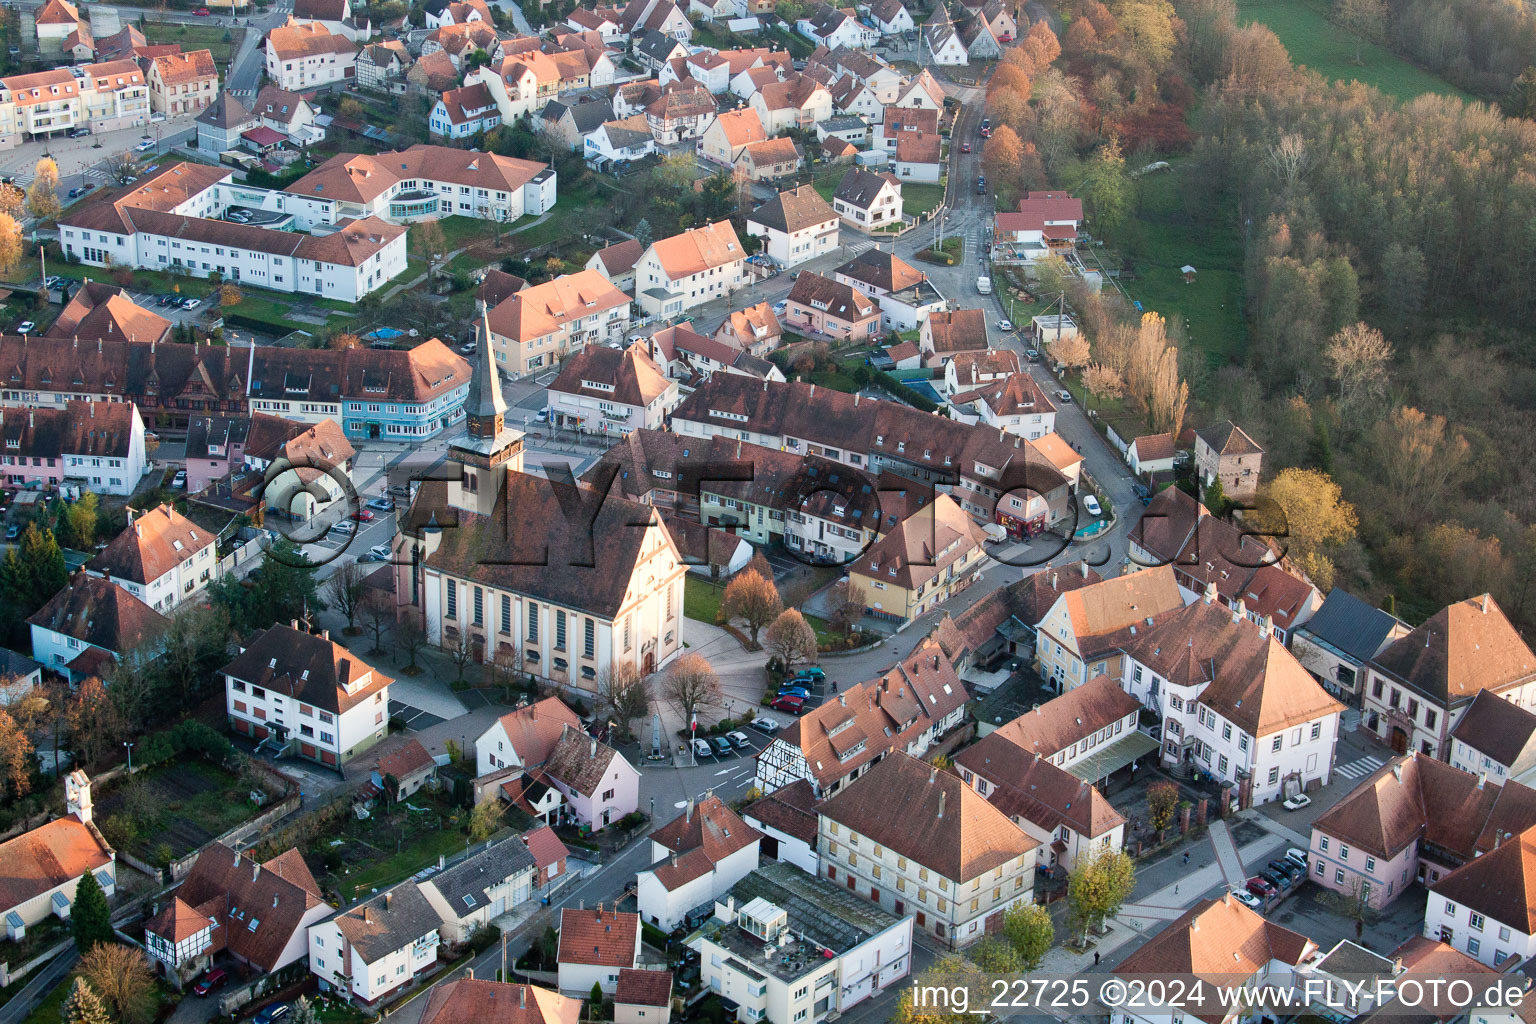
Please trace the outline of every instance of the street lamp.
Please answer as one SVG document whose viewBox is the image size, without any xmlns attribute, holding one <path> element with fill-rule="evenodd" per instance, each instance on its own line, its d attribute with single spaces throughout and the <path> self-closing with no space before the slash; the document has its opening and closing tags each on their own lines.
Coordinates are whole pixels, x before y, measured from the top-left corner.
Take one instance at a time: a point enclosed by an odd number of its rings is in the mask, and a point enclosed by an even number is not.
<svg viewBox="0 0 1536 1024">
<path fill-rule="evenodd" d="M 132 770 L 132 762 L 131 757 L 132 753 L 132 749 L 135 744 L 132 742 L 124 741 L 123 745 L 127 748 L 127 764 L 128 772 L 131 776 Z"/>
</svg>

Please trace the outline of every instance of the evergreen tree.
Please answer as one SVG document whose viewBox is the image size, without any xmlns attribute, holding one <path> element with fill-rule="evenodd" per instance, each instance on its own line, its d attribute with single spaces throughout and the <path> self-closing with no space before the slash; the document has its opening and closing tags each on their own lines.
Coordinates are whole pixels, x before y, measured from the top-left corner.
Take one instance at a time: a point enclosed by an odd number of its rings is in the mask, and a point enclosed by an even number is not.
<svg viewBox="0 0 1536 1024">
<path fill-rule="evenodd" d="M 589 997 L 588 1020 L 602 1020 L 603 993 L 599 982 L 594 982 Z"/>
<path fill-rule="evenodd" d="M 71 991 L 64 1004 L 61 1015 L 64 1024 L 111 1024 L 110 1018 L 100 998 L 83 977 L 76 977 Z"/>
<path fill-rule="evenodd" d="M 81 953 L 87 952 L 98 943 L 115 941 L 110 919 L 110 913 L 106 896 L 91 871 L 85 871 L 76 887 L 74 903 L 71 912 L 71 921 L 75 945 Z"/>
</svg>

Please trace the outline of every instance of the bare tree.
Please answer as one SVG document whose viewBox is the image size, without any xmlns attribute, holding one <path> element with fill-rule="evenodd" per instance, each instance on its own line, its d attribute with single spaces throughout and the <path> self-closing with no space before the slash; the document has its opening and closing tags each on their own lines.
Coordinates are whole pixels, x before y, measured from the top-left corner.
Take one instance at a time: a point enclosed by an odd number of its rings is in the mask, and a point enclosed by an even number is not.
<svg viewBox="0 0 1536 1024">
<path fill-rule="evenodd" d="M 456 669 L 456 682 L 463 682 L 469 665 L 473 660 L 476 648 L 476 641 L 467 629 L 460 628 L 452 637 L 446 637 L 444 647 Z"/>
<path fill-rule="evenodd" d="M 814 660 L 818 647 L 816 633 L 797 609 L 791 608 L 782 612 L 768 627 L 765 634 L 765 646 L 781 663 L 786 670 L 797 664 Z"/>
<path fill-rule="evenodd" d="M 524 656 L 521 646 L 517 644 L 503 644 L 498 646 L 495 656 L 491 661 L 491 672 L 494 683 L 503 691 L 503 699 L 510 701 L 512 688 L 518 683 L 523 670 Z"/>
<path fill-rule="evenodd" d="M 1355 34 L 1355 63 L 1362 64 L 1363 45 L 1365 41 L 1378 41 L 1382 36 L 1386 27 L 1387 13 L 1383 0 L 1337 0 L 1334 6 L 1333 17 L 1342 27 Z"/>
<path fill-rule="evenodd" d="M 1324 358 L 1339 388 L 1341 408 L 1358 413 L 1365 404 L 1379 400 L 1385 392 L 1388 381 L 1388 367 L 1393 355 L 1393 348 L 1380 331 L 1362 322 L 1345 327 L 1333 335 L 1324 352 Z"/>
<path fill-rule="evenodd" d="M 847 636 L 865 613 L 865 596 L 861 588 L 848 579 L 843 579 L 833 586 L 828 594 L 827 604 L 829 621 L 840 634 Z"/>
<path fill-rule="evenodd" d="M 604 669 L 598 674 L 595 706 L 599 714 L 613 720 L 626 740 L 633 738 L 632 721 L 645 715 L 650 709 L 651 694 L 645 678 L 633 665 L 618 663 Z"/>
<path fill-rule="evenodd" d="M 370 653 L 377 654 L 383 652 L 383 637 L 385 630 L 392 626 L 395 620 L 393 601 L 389 594 L 380 590 L 367 590 L 364 596 L 362 606 L 362 615 L 365 623 L 373 638 L 373 647 Z"/>
<path fill-rule="evenodd" d="M 1266 151 L 1265 162 L 1286 191 L 1292 190 L 1312 166 L 1313 160 L 1307 148 L 1306 141 L 1302 135 L 1294 133 L 1283 136 Z"/>
<path fill-rule="evenodd" d="M 110 155 L 103 160 L 102 167 L 108 178 L 114 185 L 127 185 L 138 177 L 138 168 L 131 152 L 127 150 Z"/>
<path fill-rule="evenodd" d="M 747 624 L 752 645 L 757 645 L 759 632 L 783 611 L 782 600 L 770 577 L 766 578 L 756 569 L 749 567 L 736 576 L 726 588 L 721 607 L 722 613 L 727 621 L 738 618 L 743 619 Z"/>
<path fill-rule="evenodd" d="M 414 618 L 409 616 L 395 628 L 395 641 L 400 650 L 408 659 L 407 668 L 413 671 L 417 669 L 417 655 L 426 645 L 428 641 L 427 635 Z"/>
<path fill-rule="evenodd" d="M 363 571 L 360 564 L 354 561 L 341 564 L 325 583 L 325 594 L 332 604 L 346 616 L 349 633 L 355 630 L 356 619 L 363 606 L 366 589 Z"/>
<path fill-rule="evenodd" d="M 686 723 L 691 723 L 698 711 L 723 707 L 723 696 L 718 678 L 710 662 L 700 654 L 691 652 L 683 655 L 674 662 L 668 671 L 663 684 L 663 696 L 682 716 Z"/>
</svg>

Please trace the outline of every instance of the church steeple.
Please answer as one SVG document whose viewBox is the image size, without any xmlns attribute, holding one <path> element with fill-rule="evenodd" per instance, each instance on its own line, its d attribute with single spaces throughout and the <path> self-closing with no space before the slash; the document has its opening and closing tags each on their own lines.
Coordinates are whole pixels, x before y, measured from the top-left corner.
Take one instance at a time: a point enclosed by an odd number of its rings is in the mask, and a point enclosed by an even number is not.
<svg viewBox="0 0 1536 1024">
<path fill-rule="evenodd" d="M 450 502 L 459 507 L 484 514 L 494 505 L 495 496 L 501 492 L 507 471 L 522 472 L 523 431 L 506 425 L 505 414 L 508 408 L 501 391 L 494 355 L 490 326 L 486 312 L 482 316 L 464 409 L 466 418 L 464 431 L 450 440 L 448 457 L 464 467 L 460 479 L 450 485 Z"/>
<path fill-rule="evenodd" d="M 495 363 L 487 310 L 482 313 L 482 321 L 479 326 L 476 351 L 469 390 L 464 406 L 467 418 L 467 430 L 472 437 L 494 438 L 502 431 L 507 407 L 499 383 L 499 376 Z"/>
</svg>

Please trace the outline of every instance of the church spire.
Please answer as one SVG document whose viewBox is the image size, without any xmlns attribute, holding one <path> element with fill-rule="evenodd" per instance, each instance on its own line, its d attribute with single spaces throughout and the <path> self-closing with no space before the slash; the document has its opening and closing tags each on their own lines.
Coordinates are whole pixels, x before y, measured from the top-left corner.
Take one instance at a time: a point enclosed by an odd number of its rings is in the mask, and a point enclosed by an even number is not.
<svg viewBox="0 0 1536 1024">
<path fill-rule="evenodd" d="M 477 347 L 473 364 L 469 391 L 464 404 L 469 434 L 473 437 L 494 438 L 501 432 L 507 407 L 501 391 L 492 348 L 487 309 L 482 312 L 482 320 L 478 330 Z"/>
</svg>

